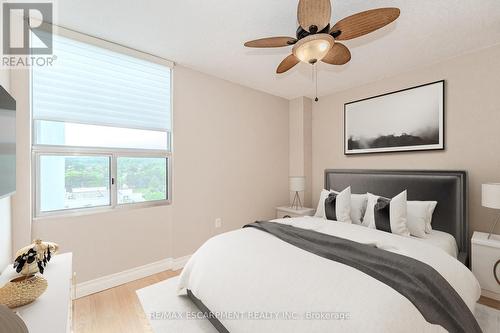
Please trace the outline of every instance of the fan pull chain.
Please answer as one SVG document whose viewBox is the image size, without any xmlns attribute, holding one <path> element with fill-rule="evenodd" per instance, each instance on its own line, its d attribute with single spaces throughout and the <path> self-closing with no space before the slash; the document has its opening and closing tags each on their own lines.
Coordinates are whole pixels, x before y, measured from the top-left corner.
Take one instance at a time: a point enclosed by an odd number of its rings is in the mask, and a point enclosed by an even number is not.
<svg viewBox="0 0 500 333">
<path fill-rule="evenodd" d="M 313 67 L 313 78 L 315 81 L 315 102 L 317 102 L 319 101 L 318 94 L 318 77 L 317 64 L 314 64 Z"/>
</svg>

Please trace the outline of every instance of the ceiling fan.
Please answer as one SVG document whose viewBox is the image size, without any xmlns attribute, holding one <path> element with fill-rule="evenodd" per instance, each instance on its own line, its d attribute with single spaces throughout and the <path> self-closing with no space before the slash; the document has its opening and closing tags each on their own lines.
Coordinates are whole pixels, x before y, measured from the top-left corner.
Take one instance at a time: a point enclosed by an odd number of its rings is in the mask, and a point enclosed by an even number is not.
<svg viewBox="0 0 500 333">
<path fill-rule="evenodd" d="M 278 74 L 284 73 L 302 61 L 314 65 L 319 61 L 334 65 L 343 65 L 350 61 L 351 55 L 349 49 L 338 41 L 348 40 L 362 36 L 384 27 L 397 19 L 400 14 L 399 8 L 381 8 L 364 11 L 344 18 L 330 28 L 331 10 L 331 0 L 300 0 L 298 6 L 298 18 L 299 26 L 296 33 L 296 38 L 288 37 L 273 37 L 254 40 L 245 43 L 245 47 L 264 48 L 293 46 L 292 53 L 281 62 L 276 70 Z"/>
</svg>

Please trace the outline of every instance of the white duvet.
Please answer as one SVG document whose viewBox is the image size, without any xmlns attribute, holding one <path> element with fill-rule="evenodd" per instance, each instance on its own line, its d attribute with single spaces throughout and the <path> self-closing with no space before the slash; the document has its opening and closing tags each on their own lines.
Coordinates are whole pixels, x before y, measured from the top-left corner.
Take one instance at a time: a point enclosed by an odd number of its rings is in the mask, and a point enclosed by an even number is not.
<svg viewBox="0 0 500 333">
<path fill-rule="evenodd" d="M 287 243 L 267 233 L 251 228 L 246 228 L 216 236 L 205 243 L 192 257 L 181 274 L 179 288 L 180 294 L 188 289 L 208 307 L 231 333 L 332 332 L 446 332 L 442 327 L 429 324 L 410 301 L 393 289 L 373 278 L 351 267 L 315 255 Z M 348 239 L 358 242 L 375 244 L 381 248 L 414 258 L 431 266 L 439 272 L 459 294 L 473 313 L 475 304 L 480 295 L 480 286 L 473 274 L 462 264 L 443 250 L 415 239 L 400 236 L 356 225 L 326 221 L 319 218 L 305 217 L 275 221 Z"/>
</svg>

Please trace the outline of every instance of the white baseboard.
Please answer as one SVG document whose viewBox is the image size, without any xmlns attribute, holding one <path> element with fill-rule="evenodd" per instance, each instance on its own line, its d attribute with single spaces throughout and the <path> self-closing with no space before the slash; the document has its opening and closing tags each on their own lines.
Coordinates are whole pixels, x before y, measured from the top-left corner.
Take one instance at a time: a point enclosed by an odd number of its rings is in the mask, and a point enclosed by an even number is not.
<svg viewBox="0 0 500 333">
<path fill-rule="evenodd" d="M 174 259 L 170 258 L 149 264 L 124 271 L 99 278 L 81 283 L 76 285 L 76 298 L 80 298 L 86 296 L 111 288 L 136 280 L 168 270 L 177 270 L 183 268 L 191 256 L 186 256 L 184 257 Z"/>
<path fill-rule="evenodd" d="M 192 255 L 187 255 L 189 256 L 186 256 L 174 259 L 172 263 L 172 267 L 171 269 L 175 271 L 176 270 L 182 269 L 186 264 L 190 258 L 191 256 Z"/>
</svg>

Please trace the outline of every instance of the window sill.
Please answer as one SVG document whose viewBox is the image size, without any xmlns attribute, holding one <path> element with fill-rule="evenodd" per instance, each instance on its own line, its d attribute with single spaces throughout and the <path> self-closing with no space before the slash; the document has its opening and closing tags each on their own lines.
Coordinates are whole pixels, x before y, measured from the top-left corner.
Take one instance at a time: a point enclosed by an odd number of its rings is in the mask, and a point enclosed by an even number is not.
<svg viewBox="0 0 500 333">
<path fill-rule="evenodd" d="M 163 200 L 159 201 L 155 201 L 138 203 L 126 204 L 119 205 L 115 207 L 107 206 L 103 207 L 87 208 L 68 210 L 58 211 L 43 213 L 39 216 L 35 216 L 31 219 L 34 221 L 40 221 L 52 219 L 67 218 L 83 216 L 101 214 L 124 211 L 129 210 L 141 209 L 165 206 L 169 206 L 172 204 L 171 200 Z"/>
</svg>

